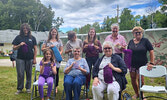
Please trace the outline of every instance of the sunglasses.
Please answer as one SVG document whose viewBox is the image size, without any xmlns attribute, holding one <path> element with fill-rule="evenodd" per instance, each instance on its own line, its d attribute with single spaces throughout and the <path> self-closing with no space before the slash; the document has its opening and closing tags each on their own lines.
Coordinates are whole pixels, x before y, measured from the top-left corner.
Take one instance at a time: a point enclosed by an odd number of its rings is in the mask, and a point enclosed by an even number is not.
<svg viewBox="0 0 167 100">
<path fill-rule="evenodd" d="M 109 49 L 110 51 L 111 47 L 107 47 L 103 49 L 105 50 Z"/>
<path fill-rule="evenodd" d="M 79 53 L 81 51 L 75 51 L 73 52 L 78 52 Z"/>
<path fill-rule="evenodd" d="M 136 35 L 140 35 L 142 33 L 140 32 L 135 32 Z"/>
<path fill-rule="evenodd" d="M 111 31 L 114 33 L 119 32 L 117 31 Z"/>
</svg>

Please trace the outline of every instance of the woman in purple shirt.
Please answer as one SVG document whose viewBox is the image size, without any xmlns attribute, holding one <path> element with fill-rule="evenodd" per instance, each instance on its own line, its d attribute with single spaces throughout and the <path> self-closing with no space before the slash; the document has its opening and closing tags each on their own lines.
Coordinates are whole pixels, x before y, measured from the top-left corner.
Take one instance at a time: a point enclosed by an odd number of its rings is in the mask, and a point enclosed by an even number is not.
<svg viewBox="0 0 167 100">
<path fill-rule="evenodd" d="M 102 53 L 102 49 L 101 44 L 99 41 L 98 39 L 97 41 L 95 28 L 90 28 L 89 33 L 88 31 L 88 35 L 85 41 L 84 40 L 83 49 L 83 53 L 87 54 L 86 55 L 86 60 L 88 64 L 90 72 L 90 73 L 87 77 L 87 89 L 89 89 L 90 84 L 91 74 L 92 64 L 94 67 L 94 65 L 96 61 L 99 57 L 99 53 Z"/>
</svg>

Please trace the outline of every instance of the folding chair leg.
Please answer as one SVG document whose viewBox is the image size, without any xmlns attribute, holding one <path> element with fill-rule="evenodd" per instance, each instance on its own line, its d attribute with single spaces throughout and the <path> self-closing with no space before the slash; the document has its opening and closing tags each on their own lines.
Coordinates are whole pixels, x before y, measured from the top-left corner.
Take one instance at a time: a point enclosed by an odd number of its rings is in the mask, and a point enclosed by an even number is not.
<svg viewBox="0 0 167 100">
<path fill-rule="evenodd" d="M 64 93 L 65 91 L 63 89 L 63 93 L 61 99 L 62 100 L 64 100 Z"/>
<path fill-rule="evenodd" d="M 37 96 L 37 86 L 35 86 L 35 96 Z"/>
<path fill-rule="evenodd" d="M 33 95 L 34 91 L 34 87 L 33 85 L 31 96 L 31 100 L 33 100 Z"/>
<path fill-rule="evenodd" d="M 55 100 L 56 95 L 56 91 L 55 91 L 56 89 L 56 85 L 54 83 L 54 87 L 53 96 L 53 100 Z"/>
<path fill-rule="evenodd" d="M 139 100 L 143 100 L 144 96 L 143 98 L 143 92 L 140 92 L 139 95 Z"/>
</svg>

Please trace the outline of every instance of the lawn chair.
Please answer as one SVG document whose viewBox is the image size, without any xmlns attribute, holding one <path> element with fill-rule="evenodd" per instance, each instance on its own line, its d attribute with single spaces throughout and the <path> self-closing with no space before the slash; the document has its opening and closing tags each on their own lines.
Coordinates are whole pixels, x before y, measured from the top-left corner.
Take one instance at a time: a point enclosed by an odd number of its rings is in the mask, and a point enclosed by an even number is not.
<svg viewBox="0 0 167 100">
<path fill-rule="evenodd" d="M 167 71 L 165 67 L 160 65 L 157 65 L 153 67 L 152 70 L 148 71 L 147 68 L 147 66 L 144 66 L 140 67 L 139 72 L 139 86 L 140 92 L 139 99 L 141 100 L 145 98 L 149 98 L 152 97 L 162 99 L 167 100 L 167 98 L 160 97 L 156 96 L 151 96 L 143 97 L 142 92 L 146 92 L 157 93 L 167 93 Z M 164 86 L 160 86 L 146 85 L 142 85 L 141 82 L 141 76 L 143 75 L 145 77 L 155 78 L 160 77 L 165 77 L 166 79 L 166 87 Z"/>
<path fill-rule="evenodd" d="M 40 65 L 39 64 L 36 64 L 36 66 L 35 66 L 35 75 L 34 75 L 33 88 L 32 87 L 31 100 L 36 99 L 36 98 L 40 98 L 40 96 L 39 96 L 39 92 L 38 92 L 38 80 L 37 79 L 38 77 L 37 76 L 39 76 L 39 72 L 40 72 Z M 55 92 L 55 89 L 56 89 L 56 75 L 55 75 L 55 79 L 54 79 L 54 86 L 53 87 L 55 87 L 53 88 L 52 92 L 54 92 L 52 93 L 50 98 L 52 98 L 53 100 L 55 100 L 55 97 L 56 97 L 56 92 Z M 47 83 L 45 82 L 44 86 L 47 86 Z M 48 88 L 44 88 L 44 90 Z M 35 92 L 35 96 L 34 96 L 34 92 Z M 37 93 L 38 93 L 38 96 Z M 33 96 L 34 96 L 34 97 Z M 46 97 L 46 96 L 45 97 Z"/>
<path fill-rule="evenodd" d="M 83 91 L 83 100 L 88 98 L 88 93 L 87 89 L 86 82 L 85 83 L 82 87 L 81 90 L 82 93 Z M 65 92 L 64 88 L 63 91 L 62 95 L 61 100 L 65 100 L 64 96 Z M 83 86 L 84 86 L 84 87 L 83 88 Z M 81 100 L 82 100 L 82 99 L 81 98 Z"/>
</svg>

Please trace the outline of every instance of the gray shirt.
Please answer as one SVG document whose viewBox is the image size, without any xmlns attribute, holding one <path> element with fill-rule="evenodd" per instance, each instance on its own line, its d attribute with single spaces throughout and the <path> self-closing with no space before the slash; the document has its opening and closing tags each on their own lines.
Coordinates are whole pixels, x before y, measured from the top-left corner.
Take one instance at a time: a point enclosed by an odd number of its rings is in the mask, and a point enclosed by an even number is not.
<svg viewBox="0 0 167 100">
<path fill-rule="evenodd" d="M 70 40 L 67 42 L 65 51 L 68 50 L 73 49 L 77 47 L 83 48 L 81 47 L 83 47 L 83 43 L 82 40 L 78 39 L 75 40 L 77 41 L 72 41 Z M 69 54 L 68 52 L 68 59 L 73 58 L 73 55 L 71 51 Z M 82 50 L 81 49 L 81 51 L 82 51 Z M 82 52 L 81 53 L 82 55 Z"/>
<path fill-rule="evenodd" d="M 45 47 L 50 47 L 52 45 L 56 46 L 59 51 L 59 48 L 63 46 L 61 39 L 57 40 L 59 41 L 54 42 L 50 41 L 51 42 L 44 41 L 43 45 L 44 44 L 47 46 Z M 60 67 L 60 63 L 56 61 L 56 67 L 59 68 Z"/>
</svg>

